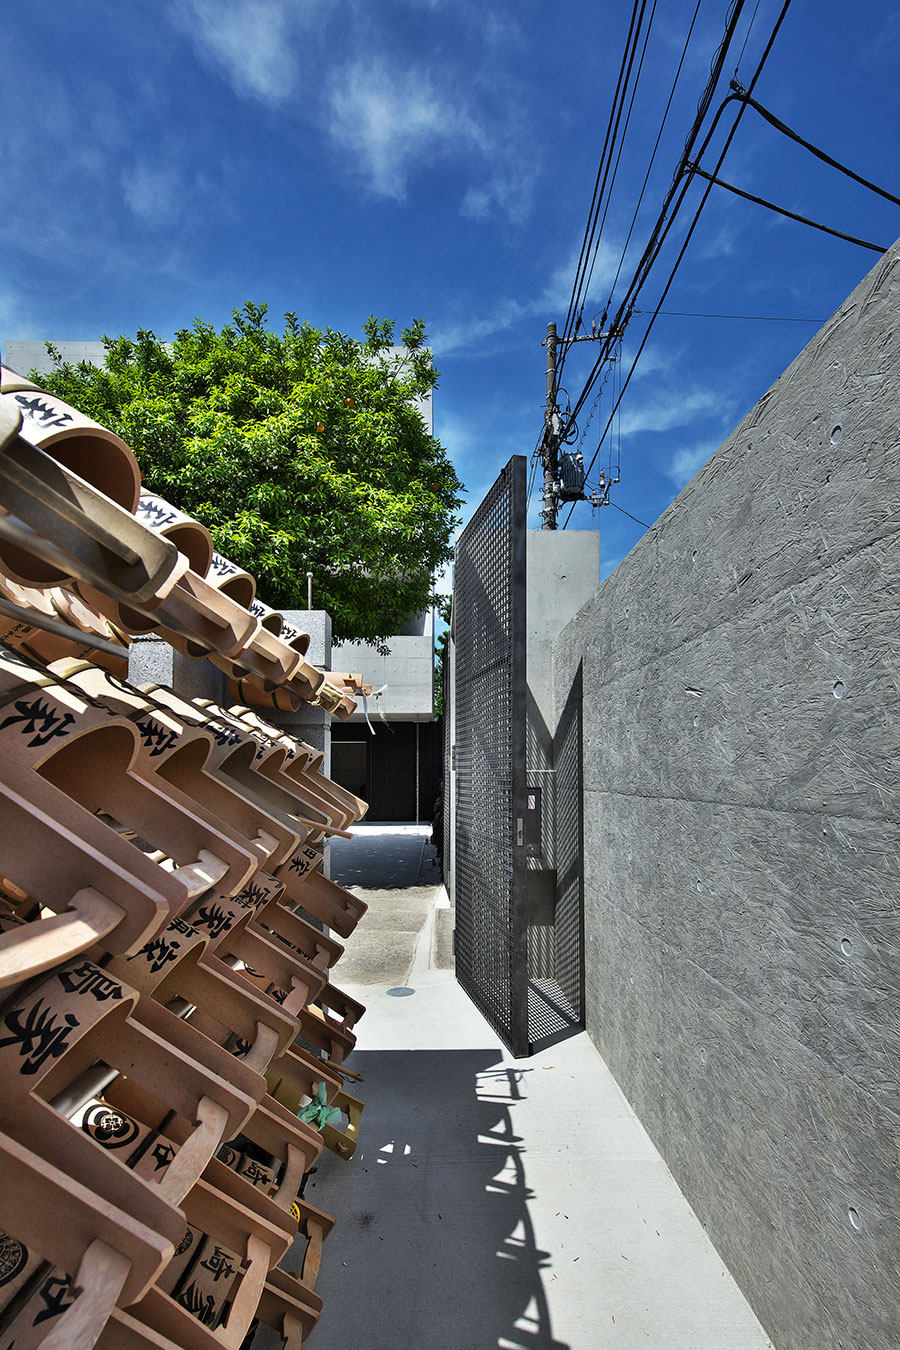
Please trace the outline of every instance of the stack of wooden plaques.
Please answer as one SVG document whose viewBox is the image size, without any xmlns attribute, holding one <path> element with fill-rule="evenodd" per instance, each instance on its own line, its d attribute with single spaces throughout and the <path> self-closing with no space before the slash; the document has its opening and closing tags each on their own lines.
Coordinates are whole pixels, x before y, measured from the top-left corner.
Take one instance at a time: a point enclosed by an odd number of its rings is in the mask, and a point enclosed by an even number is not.
<svg viewBox="0 0 900 1350">
<path fill-rule="evenodd" d="M 348 939 L 366 905 L 322 874 L 324 842 L 362 818 L 366 804 L 325 777 L 320 754 L 266 721 L 248 702 L 293 706 L 304 700 L 346 717 L 362 680 L 330 676 L 305 660 L 309 641 L 256 599 L 254 579 L 215 554 L 205 529 L 159 499 L 140 493 L 136 464 L 125 443 L 21 378 L 3 370 L 0 388 L 0 1161 L 0 1344 L 20 1350 L 91 1347 L 241 1347 L 258 1319 L 279 1330 L 285 1345 L 300 1346 L 322 1311 L 314 1284 L 332 1218 L 302 1200 L 304 1179 L 325 1145 L 347 1158 L 356 1146 L 362 1103 L 345 1091 L 341 1067 L 364 1009 L 330 981 Z M 243 701 L 226 708 L 125 679 L 129 635 L 158 632 L 190 658 L 210 657 L 237 683 Z"/>
</svg>

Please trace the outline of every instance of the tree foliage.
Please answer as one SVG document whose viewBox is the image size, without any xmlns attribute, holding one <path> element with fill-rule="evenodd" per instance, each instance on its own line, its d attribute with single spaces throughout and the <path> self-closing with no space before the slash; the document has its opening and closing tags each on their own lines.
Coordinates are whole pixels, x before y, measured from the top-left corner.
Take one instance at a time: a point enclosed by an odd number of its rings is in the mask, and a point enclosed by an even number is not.
<svg viewBox="0 0 900 1350">
<path fill-rule="evenodd" d="M 167 345 L 151 332 L 139 330 L 135 338 L 105 338 L 105 366 L 62 364 L 51 374 L 35 377 L 47 388 L 119 434 L 135 451 L 147 487 L 208 526 L 218 550 L 256 576 L 261 599 L 277 608 L 306 608 L 306 572 L 312 572 L 314 606 L 331 611 L 335 640 L 382 640 L 429 603 L 434 573 L 448 560 L 461 486 L 442 446 L 429 435 L 416 405 L 437 383 L 421 320 L 401 333 L 403 349 L 394 348 L 394 324 L 368 319 L 361 342 L 330 329 L 323 332 L 287 313 L 281 336 L 269 329 L 266 306 L 247 302 L 220 331 L 199 319 Z"/>
<path fill-rule="evenodd" d="M 452 605 L 450 596 L 437 596 L 436 601 L 436 617 L 444 627 L 436 636 L 433 681 L 433 695 L 434 715 L 436 719 L 444 714 L 444 691 L 445 669 L 448 653 Z"/>
</svg>

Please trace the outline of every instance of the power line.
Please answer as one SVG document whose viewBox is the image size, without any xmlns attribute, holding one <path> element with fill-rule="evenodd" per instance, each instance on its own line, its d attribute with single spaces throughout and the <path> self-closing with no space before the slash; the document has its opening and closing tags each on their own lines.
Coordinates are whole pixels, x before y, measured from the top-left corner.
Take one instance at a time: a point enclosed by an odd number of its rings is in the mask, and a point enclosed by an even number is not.
<svg viewBox="0 0 900 1350">
<path fill-rule="evenodd" d="M 634 0 L 634 7 L 631 11 L 631 22 L 626 40 L 613 101 L 596 178 L 581 255 L 567 315 L 563 329 L 563 350 L 568 339 L 577 331 L 575 320 L 586 296 L 587 260 L 594 242 L 600 209 L 606 189 L 623 109 L 640 38 L 647 0 L 640 0 L 640 15 L 637 11 L 638 0 Z"/>
<path fill-rule="evenodd" d="M 660 316 L 693 317 L 711 319 L 740 320 L 779 322 L 814 323 L 821 324 L 825 322 L 824 318 L 800 316 L 778 316 L 712 313 L 659 310 L 655 312 Z M 653 311 L 636 308 L 631 312 L 636 315 L 651 314 Z"/>
<path fill-rule="evenodd" d="M 858 174 L 801 136 L 756 100 L 745 94 L 739 85 L 733 81 L 732 86 L 738 98 L 754 110 L 776 129 L 787 137 L 807 150 L 822 161 L 856 182 L 894 204 L 900 206 L 900 198 Z"/>
<path fill-rule="evenodd" d="M 625 380 L 586 472 L 589 475 L 619 405 L 623 398 L 648 339 L 657 315 L 661 310 L 678 268 L 686 252 L 703 209 L 712 189 L 712 184 L 708 183 L 688 230 L 659 301 L 647 327 Z M 749 85 L 747 93 L 751 94 L 761 74 L 781 26 L 790 6 L 791 0 L 784 0 L 783 5 Z M 742 102 L 720 153 L 714 172 L 718 173 L 738 128 L 746 104 Z M 700 158 L 708 145 L 717 125 L 722 110 L 734 96 L 730 94 L 717 111 L 700 151 Z M 574 502 L 562 527 L 567 525 L 574 510 Z M 683 192 L 678 205 L 684 198 Z"/>
<path fill-rule="evenodd" d="M 563 338 L 570 336 L 570 326 L 574 319 L 580 298 L 580 285 L 583 265 L 590 247 L 591 223 L 595 220 L 601 185 L 613 124 L 623 85 L 628 58 L 640 3 L 641 17 L 647 0 L 634 0 L 630 23 L 609 115 L 585 230 L 563 331 Z"/>
<path fill-rule="evenodd" d="M 748 192 L 722 179 L 716 175 L 708 173 L 697 165 L 688 165 L 690 172 L 706 180 L 712 185 L 718 186 L 743 199 L 762 206 L 775 213 L 837 238 L 881 254 L 887 251 L 886 247 L 877 245 L 840 231 L 778 205 L 762 197 Z"/>
<path fill-rule="evenodd" d="M 604 310 L 604 317 L 601 321 L 602 328 L 622 269 L 637 218 L 675 93 L 678 82 L 699 12 L 702 0 L 697 0 L 689 29 L 686 37 L 657 135 L 622 251 L 617 269 Z"/>
<path fill-rule="evenodd" d="M 648 276 L 652 266 L 658 257 L 669 230 L 683 203 L 690 180 L 683 182 L 685 170 L 720 78 L 746 0 L 734 0 L 727 16 L 725 31 L 710 65 L 710 74 L 699 101 L 696 115 L 684 143 L 683 149 L 671 183 L 643 253 L 610 327 L 612 334 L 621 331 L 627 322 L 626 310 L 633 305 Z M 572 418 L 576 417 L 592 389 L 609 352 L 609 343 L 601 352 L 572 411 Z M 707 136 L 699 155 L 699 159 L 710 139 L 711 131 Z M 680 194 L 671 213 L 670 208 L 680 187 Z"/>
<path fill-rule="evenodd" d="M 633 86 L 629 108 L 619 144 L 618 153 L 606 196 L 606 203 L 600 223 L 596 244 L 586 282 L 576 330 L 580 324 L 585 302 L 588 298 L 594 267 L 596 262 L 622 154 L 645 58 L 658 0 L 653 0 L 653 6 L 649 17 L 638 67 Z"/>
<path fill-rule="evenodd" d="M 757 0 L 744 40 L 738 60 L 735 67 L 735 76 L 736 76 L 745 52 L 756 18 L 761 0 Z"/>
<path fill-rule="evenodd" d="M 648 324 L 636 354 L 602 434 L 597 448 L 586 470 L 586 476 L 590 473 L 612 421 L 630 382 L 653 327 L 657 315 L 661 310 L 681 262 L 686 252 L 706 202 L 712 190 L 711 181 L 704 191 L 656 308 Z M 748 87 L 747 94 L 751 95 L 765 65 L 790 6 L 792 0 L 785 0 Z M 739 126 L 746 104 L 743 100 L 721 150 L 713 172 L 717 175 L 730 147 Z M 721 111 L 734 96 L 730 94 L 719 108 L 698 155 L 699 160 L 708 145 L 717 124 Z M 562 528 L 568 524 L 574 510 L 573 502 Z M 683 163 L 687 165 L 687 159 L 683 156 Z M 575 414 L 580 406 L 576 403 Z"/>
<path fill-rule="evenodd" d="M 533 451 L 531 457 L 531 464 L 526 497 L 526 510 L 530 506 L 537 469 L 537 465 L 540 459 L 540 449 L 543 438 L 543 431 L 538 437 Z"/>
<path fill-rule="evenodd" d="M 610 500 L 608 504 L 612 505 L 617 510 L 624 514 L 647 530 L 651 526 L 635 516 L 614 502 Z"/>
</svg>

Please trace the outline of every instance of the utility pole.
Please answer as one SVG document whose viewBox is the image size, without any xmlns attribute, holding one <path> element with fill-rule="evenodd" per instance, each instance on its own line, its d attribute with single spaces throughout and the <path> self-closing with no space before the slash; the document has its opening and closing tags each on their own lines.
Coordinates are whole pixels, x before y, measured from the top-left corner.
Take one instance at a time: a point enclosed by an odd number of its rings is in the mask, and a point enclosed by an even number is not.
<svg viewBox="0 0 900 1350">
<path fill-rule="evenodd" d="M 559 428 L 559 419 L 556 410 L 557 324 L 550 322 L 547 327 L 546 345 L 547 349 L 545 425 L 541 452 L 544 472 L 543 509 L 541 513 L 543 520 L 543 529 L 555 530 L 557 526 L 557 495 Z"/>
<path fill-rule="evenodd" d="M 547 324 L 547 352 L 545 422 L 540 452 L 544 475 L 542 518 L 544 530 L 556 530 L 560 503 L 590 500 L 596 505 L 603 504 L 608 496 L 608 482 L 602 500 L 596 500 L 596 492 L 589 498 L 585 492 L 583 460 L 579 450 L 564 455 L 561 467 L 559 451 L 561 422 L 556 400 L 557 360 L 558 338 L 556 323 Z M 586 341 L 611 340 L 621 335 L 621 330 L 597 331 L 595 323 L 590 334 L 575 335 L 562 341 L 564 346 Z"/>
</svg>

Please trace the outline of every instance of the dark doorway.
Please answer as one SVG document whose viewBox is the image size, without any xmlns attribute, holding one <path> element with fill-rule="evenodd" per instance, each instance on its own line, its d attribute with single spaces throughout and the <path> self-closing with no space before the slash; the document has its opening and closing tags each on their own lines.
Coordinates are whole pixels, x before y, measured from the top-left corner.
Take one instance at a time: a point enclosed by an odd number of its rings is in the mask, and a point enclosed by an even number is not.
<svg viewBox="0 0 900 1350">
<path fill-rule="evenodd" d="M 340 740 L 332 739 L 331 754 L 331 775 L 335 782 L 364 800 L 368 800 L 368 743 L 364 740 Z"/>
<path fill-rule="evenodd" d="M 354 724 L 331 727 L 332 778 L 369 803 L 367 818 L 370 822 L 431 822 L 442 777 L 443 729 L 440 722 L 398 722 L 389 723 L 375 722 L 374 735 Z"/>
</svg>

